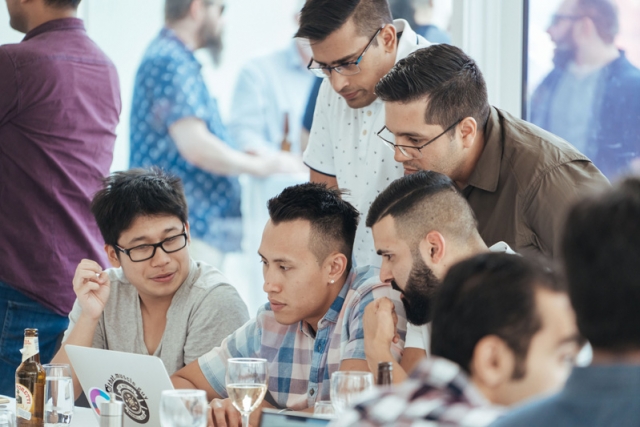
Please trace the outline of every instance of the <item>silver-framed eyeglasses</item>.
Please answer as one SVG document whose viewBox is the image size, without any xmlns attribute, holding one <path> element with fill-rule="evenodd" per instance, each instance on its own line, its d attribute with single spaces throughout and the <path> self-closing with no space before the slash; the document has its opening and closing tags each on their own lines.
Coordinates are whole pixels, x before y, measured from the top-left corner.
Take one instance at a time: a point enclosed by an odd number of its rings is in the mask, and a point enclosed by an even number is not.
<svg viewBox="0 0 640 427">
<path fill-rule="evenodd" d="M 359 65 L 367 51 L 377 36 L 383 28 L 378 29 L 364 49 L 360 56 L 355 61 L 347 62 L 334 66 L 325 66 L 315 62 L 313 58 L 310 61 L 307 67 L 315 76 L 323 78 L 330 77 L 332 70 L 342 75 L 349 76 L 357 74 L 361 71 Z"/>
<path fill-rule="evenodd" d="M 385 125 L 376 135 L 383 140 L 388 148 L 393 151 L 397 148 L 403 156 L 416 159 L 422 158 L 422 149 L 428 145 L 434 142 L 439 138 L 448 132 L 460 123 L 463 119 L 459 119 L 440 134 L 419 146 L 400 145 L 395 143 L 395 136 Z M 417 145 L 421 140 L 415 139 Z"/>
<path fill-rule="evenodd" d="M 156 244 L 145 244 L 126 249 L 114 244 L 114 247 L 121 252 L 129 256 L 132 262 L 140 262 L 148 260 L 154 257 L 158 247 L 162 249 L 167 254 L 176 252 L 182 249 L 186 246 L 187 242 L 186 226 L 183 225 L 183 233 L 169 237 Z"/>
</svg>

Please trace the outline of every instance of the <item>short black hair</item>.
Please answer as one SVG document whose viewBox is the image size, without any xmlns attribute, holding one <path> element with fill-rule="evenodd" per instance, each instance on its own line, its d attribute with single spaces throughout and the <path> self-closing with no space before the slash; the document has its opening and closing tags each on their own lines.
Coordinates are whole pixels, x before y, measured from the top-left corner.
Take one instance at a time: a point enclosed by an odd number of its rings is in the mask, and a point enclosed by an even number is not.
<svg viewBox="0 0 640 427">
<path fill-rule="evenodd" d="M 624 351 L 628 349 L 640 349 L 640 249 L 640 177 L 626 179 L 603 193 L 588 196 L 578 202 L 569 210 L 561 245 L 561 252 L 569 287 L 569 294 L 576 313 L 578 327 L 581 333 L 596 348 L 612 351 Z"/>
<path fill-rule="evenodd" d="M 342 199 L 343 192 L 337 189 L 329 188 L 324 184 L 316 183 L 305 183 L 286 188 L 277 196 L 268 201 L 268 209 L 271 220 L 275 225 L 284 222 L 299 220 L 310 221 L 312 233 L 310 241 L 310 248 L 320 263 L 332 252 L 337 250 L 345 255 L 348 261 L 347 269 L 351 269 L 351 262 L 352 250 L 360 212 L 348 202 Z"/>
<path fill-rule="evenodd" d="M 170 23 L 178 21 L 182 19 L 186 16 L 194 0 L 165 0 L 164 13 L 165 17 L 165 21 Z"/>
<path fill-rule="evenodd" d="M 600 37 L 605 43 L 612 44 L 619 31 L 619 24 L 617 7 L 613 1 L 609 0 L 578 0 L 577 7 L 577 13 L 582 16 L 588 16 L 592 21 Z"/>
<path fill-rule="evenodd" d="M 309 39 L 312 42 L 320 42 L 326 39 L 332 33 L 340 28 L 352 17 L 360 35 L 371 37 L 379 29 L 393 21 L 387 0 L 307 0 L 301 11 L 299 28 L 294 37 Z"/>
<path fill-rule="evenodd" d="M 103 188 L 96 193 L 91 204 L 91 209 L 106 244 L 115 246 L 122 232 L 128 229 L 134 220 L 140 216 L 154 216 L 167 215 L 176 216 L 183 224 L 188 222 L 188 208 L 181 181 L 178 177 L 171 175 L 156 167 L 148 169 L 133 169 L 128 171 L 116 172 L 105 179 Z"/>
<path fill-rule="evenodd" d="M 406 103 L 422 99 L 428 99 L 425 115 L 425 123 L 439 125 L 446 129 L 459 120 L 472 116 L 478 124 L 479 129 L 483 129 L 489 116 L 490 108 L 485 81 L 481 72 L 474 60 L 457 47 L 446 44 L 436 44 L 425 48 L 419 49 L 397 63 L 387 75 L 382 78 L 375 88 L 375 92 L 382 101 Z"/>
<path fill-rule="evenodd" d="M 432 171 L 421 171 L 402 177 L 394 181 L 383 191 L 376 198 L 369 209 L 366 222 L 367 227 L 372 227 L 388 215 L 394 218 L 396 228 L 401 237 L 412 242 L 416 242 L 422 239 L 430 230 L 437 230 L 451 238 L 456 238 L 462 242 L 467 242 L 477 231 L 477 221 L 471 208 L 452 180 L 446 175 Z"/>
<path fill-rule="evenodd" d="M 486 336 L 493 335 L 500 337 L 515 354 L 516 364 L 513 375 L 514 380 L 525 376 L 525 363 L 531 339 L 542 327 L 536 303 L 536 290 L 540 288 L 558 292 L 566 292 L 566 286 L 552 270 L 535 261 L 518 256 L 502 253 L 486 253 L 471 258 L 453 266 L 447 274 L 434 299 L 431 344 L 431 351 L 433 355 L 446 358 L 456 363 L 469 373 L 474 350 L 479 341 Z"/>
<path fill-rule="evenodd" d="M 70 8 L 77 9 L 78 5 L 80 4 L 81 0 L 45 0 L 45 4 L 51 7 L 58 8 Z"/>
</svg>

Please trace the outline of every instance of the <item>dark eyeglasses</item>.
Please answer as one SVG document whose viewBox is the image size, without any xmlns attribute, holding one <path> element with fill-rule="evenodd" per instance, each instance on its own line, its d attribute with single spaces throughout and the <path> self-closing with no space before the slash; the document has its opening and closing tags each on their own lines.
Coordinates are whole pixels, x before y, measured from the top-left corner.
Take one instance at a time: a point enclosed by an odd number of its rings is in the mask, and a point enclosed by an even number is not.
<svg viewBox="0 0 640 427">
<path fill-rule="evenodd" d="M 146 244 L 127 249 L 125 249 L 117 245 L 113 246 L 121 252 L 129 256 L 132 262 L 140 262 L 148 260 L 154 257 L 158 247 L 162 249 L 167 254 L 176 252 L 184 248 L 187 243 L 187 236 L 185 227 L 183 225 L 183 233 L 168 238 L 156 244 Z"/>
<path fill-rule="evenodd" d="M 459 119 L 440 134 L 420 146 L 412 146 L 395 144 L 395 136 L 391 133 L 385 125 L 377 134 L 386 144 L 384 144 L 394 152 L 396 148 L 406 157 L 417 159 L 422 158 L 422 154 L 421 149 L 432 143 L 455 127 L 458 124 L 463 120 Z"/>
<path fill-rule="evenodd" d="M 343 63 L 336 66 L 322 66 L 316 63 L 317 66 L 312 66 L 314 61 L 313 57 L 306 68 L 315 74 L 318 77 L 325 78 L 330 76 L 332 69 L 342 75 L 348 76 L 358 74 L 361 70 L 359 65 L 367 51 L 377 36 L 384 27 L 377 30 L 377 31 L 370 40 L 362 53 L 355 61 Z"/>
<path fill-rule="evenodd" d="M 558 14 L 554 14 L 551 19 L 550 25 L 548 26 L 554 26 L 558 24 L 562 21 L 564 20 L 577 21 L 583 18 L 585 16 L 581 15 L 570 15 Z"/>
</svg>

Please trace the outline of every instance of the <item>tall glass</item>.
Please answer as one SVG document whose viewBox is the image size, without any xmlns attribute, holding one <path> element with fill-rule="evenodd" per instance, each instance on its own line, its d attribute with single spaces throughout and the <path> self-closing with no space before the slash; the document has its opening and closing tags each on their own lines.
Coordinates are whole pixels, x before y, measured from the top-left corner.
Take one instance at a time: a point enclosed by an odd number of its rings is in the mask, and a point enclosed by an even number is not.
<svg viewBox="0 0 640 427">
<path fill-rule="evenodd" d="M 46 378 L 45 386 L 44 409 L 44 427 L 67 426 L 71 423 L 74 407 L 74 394 L 73 383 L 69 364 L 43 364 Z"/>
<path fill-rule="evenodd" d="M 227 392 L 231 401 L 234 406 L 242 415 L 242 427 L 248 427 L 250 414 L 260 405 L 267 391 L 268 371 L 266 359 L 238 358 L 233 358 L 228 360 L 228 364 L 226 376 L 226 384 Z"/>
<path fill-rule="evenodd" d="M 161 427 L 206 427 L 207 421 L 207 404 L 206 393 L 201 390 L 166 390 L 161 393 L 160 410 L 160 421 Z"/>
<path fill-rule="evenodd" d="M 342 413 L 352 405 L 357 396 L 366 391 L 371 390 L 374 386 L 373 374 L 369 372 L 351 371 L 337 371 L 332 374 L 331 379 L 331 386 L 330 393 L 331 401 L 338 415 Z"/>
</svg>

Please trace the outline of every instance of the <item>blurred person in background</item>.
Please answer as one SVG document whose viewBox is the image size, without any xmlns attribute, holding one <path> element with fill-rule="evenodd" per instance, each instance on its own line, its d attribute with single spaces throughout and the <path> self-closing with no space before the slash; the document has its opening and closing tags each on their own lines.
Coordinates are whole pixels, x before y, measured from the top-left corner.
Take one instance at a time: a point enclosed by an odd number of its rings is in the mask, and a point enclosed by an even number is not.
<svg viewBox="0 0 640 427">
<path fill-rule="evenodd" d="M 392 15 L 394 19 L 405 19 L 414 31 L 433 43 L 451 43 L 451 38 L 448 33 L 433 24 L 434 7 L 434 0 L 389 0 Z"/>
<path fill-rule="evenodd" d="M 201 65 L 192 53 L 198 49 L 207 49 L 216 63 L 219 59 L 222 43 L 224 0 L 165 0 L 165 26 L 147 49 L 136 76 L 132 107 L 130 131 L 131 152 L 130 167 L 147 167 L 156 165 L 182 178 L 189 208 L 192 240 L 191 250 L 195 258 L 220 268 L 226 253 L 240 250 L 242 227 L 240 206 L 241 190 L 236 174 L 246 173 L 261 176 L 300 169 L 300 163 L 287 153 L 256 156 L 236 150 L 220 117 L 217 103 L 206 88 L 201 72 Z"/>
<path fill-rule="evenodd" d="M 612 0 L 564 0 L 554 15 L 547 31 L 556 46 L 554 54 L 554 68 L 536 89 L 531 99 L 531 122 L 565 139 L 592 160 L 597 167 L 611 180 L 624 173 L 640 161 L 640 133 L 637 128 L 640 117 L 640 70 L 628 61 L 623 51 L 616 47 L 615 38 L 619 30 L 619 24 L 617 7 Z"/>
<path fill-rule="evenodd" d="M 591 366 L 574 368 L 563 390 L 555 395 L 515 410 L 494 427 L 547 426 L 554 425 L 572 427 L 620 426 L 629 427 L 638 425 L 640 378 L 640 283 L 640 184 L 640 178 L 627 178 L 612 189 L 584 198 L 573 206 L 568 216 L 562 242 L 562 256 L 571 302 L 576 312 L 578 328 L 594 349 Z"/>
<path fill-rule="evenodd" d="M 76 18 L 80 0 L 6 0 L 11 28 L 26 34 L 21 43 L 0 46 L 0 226 L 0 350 L 0 394 L 13 396 L 15 389 L 15 372 L 22 359 L 23 331 L 25 327 L 38 328 L 42 364 L 50 361 L 68 323 L 68 315 L 75 299 L 72 283 L 75 267 L 82 258 L 90 257 L 103 266 L 107 265 L 99 230 L 90 211 L 91 196 L 100 188 L 103 177 L 109 174 L 121 106 L 119 82 L 115 66 L 88 36 L 82 20 Z"/>
</svg>

